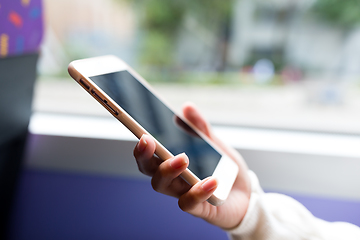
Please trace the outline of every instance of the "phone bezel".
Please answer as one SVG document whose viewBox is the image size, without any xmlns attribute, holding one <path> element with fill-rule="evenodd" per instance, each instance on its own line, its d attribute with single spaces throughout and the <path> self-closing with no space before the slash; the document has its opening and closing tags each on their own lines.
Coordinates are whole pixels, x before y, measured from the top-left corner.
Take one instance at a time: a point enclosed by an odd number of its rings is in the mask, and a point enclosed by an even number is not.
<svg viewBox="0 0 360 240">
<path fill-rule="evenodd" d="M 69 73 L 78 83 L 116 118 L 121 122 L 139 139 L 144 134 L 151 135 L 101 89 L 90 79 L 90 77 L 121 71 L 127 71 L 132 75 L 173 112 L 190 126 L 209 144 L 217 151 L 221 154 L 221 158 L 212 176 L 218 180 L 218 186 L 214 193 L 208 200 L 208 202 L 216 206 L 221 205 L 226 199 L 230 192 L 238 172 L 238 165 L 229 157 L 213 144 L 209 138 L 201 132 L 192 124 L 175 112 L 159 94 L 157 94 L 150 84 L 128 65 L 123 61 L 115 56 L 111 55 L 77 60 L 70 63 L 68 69 Z M 157 145 L 155 153 L 164 160 L 174 157 L 164 146 L 155 139 L 156 145 Z M 194 185 L 201 180 L 187 168 L 181 175 L 182 178 L 191 185 Z M 95 97 L 91 90 L 96 92 L 99 97 Z M 106 103 L 102 101 L 106 99 Z"/>
</svg>

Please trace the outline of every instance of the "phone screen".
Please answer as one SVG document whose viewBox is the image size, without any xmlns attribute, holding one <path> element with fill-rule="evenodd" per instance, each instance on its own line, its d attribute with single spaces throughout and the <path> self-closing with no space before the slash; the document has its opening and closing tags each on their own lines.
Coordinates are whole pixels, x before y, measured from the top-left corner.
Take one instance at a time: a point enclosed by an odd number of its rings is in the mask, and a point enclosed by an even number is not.
<svg viewBox="0 0 360 240">
<path fill-rule="evenodd" d="M 216 167 L 222 156 L 210 145 L 196 134 L 186 123 L 179 118 L 161 101 L 140 82 L 126 70 L 112 73 L 90 77 L 91 80 L 96 84 L 111 98 L 129 114 L 134 119 L 141 125 L 155 138 L 174 155 L 185 152 L 189 158 L 189 169 L 201 179 L 205 178 L 212 175 Z"/>
</svg>

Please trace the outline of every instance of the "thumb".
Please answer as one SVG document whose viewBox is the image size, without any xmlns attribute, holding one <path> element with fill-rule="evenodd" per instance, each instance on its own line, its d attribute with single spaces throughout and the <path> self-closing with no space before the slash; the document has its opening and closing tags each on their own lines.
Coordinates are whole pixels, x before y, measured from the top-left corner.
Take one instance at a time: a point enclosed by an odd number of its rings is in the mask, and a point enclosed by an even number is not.
<svg viewBox="0 0 360 240">
<path fill-rule="evenodd" d="M 189 121 L 197 128 L 207 136 L 210 138 L 212 137 L 211 128 L 210 124 L 209 124 L 201 114 L 199 110 L 197 109 L 193 103 L 185 103 L 183 106 L 183 114 L 185 118 Z"/>
</svg>

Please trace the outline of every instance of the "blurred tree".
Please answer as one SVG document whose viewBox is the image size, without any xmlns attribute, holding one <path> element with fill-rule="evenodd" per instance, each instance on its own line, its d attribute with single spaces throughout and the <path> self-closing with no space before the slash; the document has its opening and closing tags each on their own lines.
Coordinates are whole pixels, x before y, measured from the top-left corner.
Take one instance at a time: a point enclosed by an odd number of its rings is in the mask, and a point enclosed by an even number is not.
<svg viewBox="0 0 360 240">
<path fill-rule="evenodd" d="M 184 7 L 182 1 L 172 0 L 129 0 L 135 3 L 140 15 L 140 27 L 144 30 L 140 59 L 142 63 L 159 67 L 166 66 L 173 64 L 174 56 L 174 45 L 176 41 L 176 36 L 179 26 L 184 15 Z"/>
<path fill-rule="evenodd" d="M 234 0 L 224 0 L 222 1 L 214 0 L 127 0 L 133 2 L 140 14 L 140 25 L 144 31 L 143 42 L 140 59 L 144 64 L 161 67 L 166 67 L 173 66 L 175 58 L 174 56 L 177 39 L 180 30 L 183 24 L 185 17 L 189 14 L 203 27 L 215 32 L 218 37 L 218 51 L 220 52 L 218 62 L 220 62 L 217 70 L 224 70 L 226 66 L 227 52 L 227 44 L 230 34 L 230 22 L 232 10 L 231 9 Z"/>
<path fill-rule="evenodd" d="M 360 0 L 317 0 L 313 6 L 313 12 L 322 18 L 329 22 L 337 25 L 343 28 L 352 28 L 360 23 Z"/>
</svg>

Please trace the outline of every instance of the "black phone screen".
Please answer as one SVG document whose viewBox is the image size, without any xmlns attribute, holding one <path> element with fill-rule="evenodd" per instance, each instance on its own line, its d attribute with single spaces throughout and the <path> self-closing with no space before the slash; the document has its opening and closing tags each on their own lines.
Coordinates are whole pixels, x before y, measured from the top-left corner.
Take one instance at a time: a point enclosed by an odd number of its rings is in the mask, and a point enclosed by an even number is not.
<svg viewBox="0 0 360 240">
<path fill-rule="evenodd" d="M 91 80 L 97 85 L 111 98 L 166 148 L 174 155 L 185 152 L 189 158 L 189 169 L 201 179 L 205 178 L 212 175 L 217 165 L 221 158 L 221 156 L 214 148 L 201 138 L 183 121 L 178 117 L 161 101 L 140 82 L 126 70 L 112 73 L 90 77 Z"/>
</svg>

